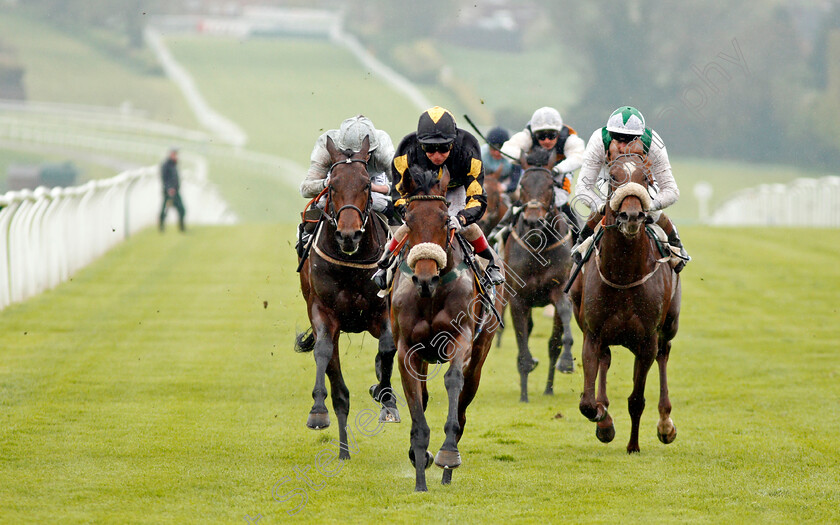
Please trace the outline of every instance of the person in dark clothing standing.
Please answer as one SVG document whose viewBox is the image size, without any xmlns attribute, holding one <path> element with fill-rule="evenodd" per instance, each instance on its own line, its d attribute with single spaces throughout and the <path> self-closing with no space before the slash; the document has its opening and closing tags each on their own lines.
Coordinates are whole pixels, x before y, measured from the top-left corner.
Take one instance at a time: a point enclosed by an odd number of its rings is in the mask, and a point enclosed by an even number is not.
<svg viewBox="0 0 840 525">
<path fill-rule="evenodd" d="M 169 204 L 174 205 L 179 215 L 179 229 L 184 232 L 185 228 L 184 218 L 185 216 L 185 209 L 180 194 L 180 182 L 177 165 L 178 157 L 178 150 L 174 148 L 170 150 L 168 157 L 161 166 L 161 172 L 163 188 L 163 203 L 160 215 L 159 226 L 161 232 L 164 231 L 164 227 L 167 210 Z"/>
</svg>

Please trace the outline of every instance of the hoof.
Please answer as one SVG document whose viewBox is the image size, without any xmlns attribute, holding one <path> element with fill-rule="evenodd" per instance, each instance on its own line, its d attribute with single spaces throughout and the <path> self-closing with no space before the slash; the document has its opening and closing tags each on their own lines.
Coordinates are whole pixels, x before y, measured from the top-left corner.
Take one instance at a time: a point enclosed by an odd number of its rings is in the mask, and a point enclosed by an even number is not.
<svg viewBox="0 0 840 525">
<path fill-rule="evenodd" d="M 574 372 L 574 362 L 573 358 L 563 358 L 562 356 L 558 360 L 555 367 L 557 371 L 563 373 L 570 374 Z"/>
<path fill-rule="evenodd" d="M 461 463 L 460 455 L 458 451 L 446 451 L 441 448 L 435 457 L 434 462 L 436 466 L 445 469 L 453 469 L 459 467 Z"/>
<path fill-rule="evenodd" d="M 546 395 L 550 396 L 554 395 L 554 392 L 552 387 L 546 387 L 546 388 L 543 394 Z"/>
<path fill-rule="evenodd" d="M 425 469 L 429 469 L 433 463 L 434 459 L 430 451 L 426 450 L 426 462 Z M 414 453 L 413 448 L 409 448 L 409 458 L 412 465 L 416 468 L 415 456 Z M 424 486 L 423 491 L 426 490 Z"/>
<path fill-rule="evenodd" d="M 307 419 L 306 426 L 311 429 L 316 430 L 324 429 L 330 427 L 330 421 L 328 413 L 310 413 Z"/>
<path fill-rule="evenodd" d="M 451 484 L 452 474 L 453 470 L 451 469 L 445 469 L 443 472 L 441 484 L 443 485 L 447 485 Z"/>
<path fill-rule="evenodd" d="M 528 394 L 522 394 L 519 401 L 522 403 L 529 403 L 529 399 L 527 395 Z"/>
<path fill-rule="evenodd" d="M 391 407 L 383 406 L 381 409 L 379 420 L 380 423 L 400 423 L 400 418 L 398 410 L 396 407 Z"/>
<path fill-rule="evenodd" d="M 605 443 L 609 443 L 614 439 L 615 435 L 615 429 L 614 424 L 610 423 L 609 427 L 603 428 L 600 425 L 596 427 L 596 436 L 600 442 Z"/>
<path fill-rule="evenodd" d="M 660 442 L 664 444 L 668 444 L 672 443 L 675 439 L 677 435 L 677 430 L 675 426 L 671 421 L 671 431 L 663 433 L 660 430 L 658 426 L 657 431 L 657 436 Z"/>
<path fill-rule="evenodd" d="M 630 454 L 636 454 L 640 453 L 640 450 L 638 444 L 632 445 L 634 444 L 628 444 L 627 449 L 627 453 Z"/>
</svg>

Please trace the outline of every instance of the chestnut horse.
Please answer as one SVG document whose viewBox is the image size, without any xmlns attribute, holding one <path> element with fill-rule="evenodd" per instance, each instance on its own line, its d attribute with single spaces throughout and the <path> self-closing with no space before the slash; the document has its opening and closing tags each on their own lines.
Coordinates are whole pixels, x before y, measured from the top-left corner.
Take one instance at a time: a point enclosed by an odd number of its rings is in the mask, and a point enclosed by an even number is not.
<svg viewBox="0 0 840 525">
<path fill-rule="evenodd" d="M 500 165 L 498 169 L 494 172 L 485 174 L 484 187 L 487 198 L 487 206 L 483 215 L 477 223 L 486 236 L 490 234 L 493 229 L 506 214 L 510 205 L 508 196 L 505 191 L 505 186 L 500 180 L 501 173 L 504 165 Z"/>
<path fill-rule="evenodd" d="M 568 279 L 571 268 L 571 232 L 555 205 L 552 168 L 556 160 L 556 154 L 542 150 L 531 155 L 531 165 L 523 153 L 520 163 L 524 171 L 520 184 L 520 195 L 523 207 L 504 246 L 505 264 L 511 276 L 506 289 L 518 347 L 517 367 L 520 375 L 520 402 L 528 402 L 528 376 L 538 362 L 531 354 L 528 343 L 533 326 L 532 308 L 552 304 L 555 308 L 552 333 L 548 343 L 549 363 L 548 377 L 544 393 L 552 395 L 555 369 L 571 374 L 575 368 L 571 349 L 573 342 L 571 330 L 572 307 L 568 297 L 563 291 L 563 286 Z"/>
<path fill-rule="evenodd" d="M 366 164 L 369 148 L 369 138 L 364 138 L 361 152 L 340 151 L 328 136 L 326 146 L 331 157 L 330 180 L 327 190 L 326 218 L 322 224 L 313 243 L 310 257 L 304 261 L 300 272 L 301 288 L 311 325 L 311 330 L 297 336 L 296 351 L 314 351 L 316 378 L 312 395 L 314 402 L 305 425 L 312 429 L 325 429 L 331 424 L 325 402 L 326 395 L 325 374 L 329 376 L 333 406 L 339 423 L 340 459 L 349 459 L 346 425 L 349 410 L 349 391 L 344 382 L 340 365 L 338 340 L 341 332 L 357 333 L 367 331 L 379 341 L 376 362 L 378 384 L 371 386 L 370 393 L 381 405 L 380 422 L 400 422 L 390 381 L 395 353 L 387 300 L 378 296 L 378 289 L 371 280 L 387 238 L 387 227 L 372 213 L 371 183 Z"/>
<path fill-rule="evenodd" d="M 614 424 L 608 412 L 609 402 L 606 390 L 607 373 L 611 362 L 610 345 L 626 346 L 635 356 L 632 392 L 627 401 L 631 420 L 631 430 L 627 453 L 639 452 L 638 434 L 640 421 L 645 405 L 644 393 L 647 375 L 654 361 L 658 364 L 660 381 L 658 437 L 663 444 L 671 443 L 676 437 L 676 428 L 670 417 L 671 405 L 668 394 L 666 369 L 672 341 L 677 332 L 681 297 L 680 279 L 668 263 L 669 256 L 660 258 L 656 247 L 646 234 L 646 224 L 651 222 L 648 172 L 640 154 L 615 155 L 615 147 L 611 147 L 610 183 L 605 214 L 602 224 L 603 233 L 592 257 L 585 263 L 584 272 L 577 277 L 570 290 L 575 316 L 583 333 L 582 360 L 584 376 L 584 387 L 580 402 L 580 412 L 597 425 L 596 435 L 601 442 L 610 442 L 615 436 Z M 595 391 L 596 378 L 598 382 L 597 397 Z"/>
<path fill-rule="evenodd" d="M 445 196 L 450 174 L 446 169 L 425 171 L 412 166 L 401 183 L 409 196 L 406 200 L 407 255 L 395 277 L 391 293 L 391 315 L 403 388 L 412 419 L 409 458 L 416 470 L 415 491 L 426 491 L 425 469 L 433 463 L 444 469 L 442 484 L 451 483 L 452 470 L 462 464 L 457 445 L 462 435 L 466 421 L 465 411 L 477 392 L 482 369 L 497 326 L 492 316 L 478 297 L 478 282 L 466 263 L 464 254 L 448 230 L 448 207 Z M 440 366 L 447 361 L 450 365 L 444 376 L 444 383 L 448 396 L 448 413 L 445 425 L 445 439 L 434 460 L 429 450 L 430 430 L 425 418 L 428 396 L 426 381 L 436 375 Z M 500 308 L 501 298 L 496 296 L 495 305 Z M 429 374 L 429 363 L 435 364 L 433 372 Z"/>
</svg>

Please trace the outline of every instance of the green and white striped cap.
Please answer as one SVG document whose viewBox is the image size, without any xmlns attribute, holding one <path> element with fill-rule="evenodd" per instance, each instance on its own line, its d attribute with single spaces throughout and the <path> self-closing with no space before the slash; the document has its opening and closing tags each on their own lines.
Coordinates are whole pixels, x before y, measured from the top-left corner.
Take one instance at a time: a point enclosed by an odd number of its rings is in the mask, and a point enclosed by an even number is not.
<svg viewBox="0 0 840 525">
<path fill-rule="evenodd" d="M 629 106 L 623 106 L 615 110 L 610 116 L 607 123 L 607 131 L 623 134 L 632 135 L 643 135 L 645 128 L 645 120 L 642 114 L 636 108 Z"/>
</svg>

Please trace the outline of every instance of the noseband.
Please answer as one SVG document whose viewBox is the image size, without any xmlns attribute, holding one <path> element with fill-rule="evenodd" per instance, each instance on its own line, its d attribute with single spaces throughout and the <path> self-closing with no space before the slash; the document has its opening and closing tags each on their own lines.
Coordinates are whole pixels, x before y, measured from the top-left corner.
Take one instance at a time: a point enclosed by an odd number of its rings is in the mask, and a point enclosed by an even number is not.
<svg viewBox="0 0 840 525">
<path fill-rule="evenodd" d="M 337 221 L 342 211 L 346 209 L 351 209 L 357 212 L 362 220 L 361 232 L 364 233 L 372 205 L 371 186 L 371 182 L 368 175 L 368 181 L 366 186 L 366 190 L 368 194 L 367 202 L 364 211 L 352 204 L 348 204 L 341 207 L 336 211 L 333 204 L 332 197 L 333 190 L 332 185 L 329 186 L 328 199 L 328 216 L 337 230 Z M 367 171 L 366 166 L 367 162 L 363 159 L 351 158 L 339 161 L 331 165 L 328 171 L 330 174 L 337 165 L 346 164 L 357 162 L 365 164 L 365 171 Z"/>
</svg>

